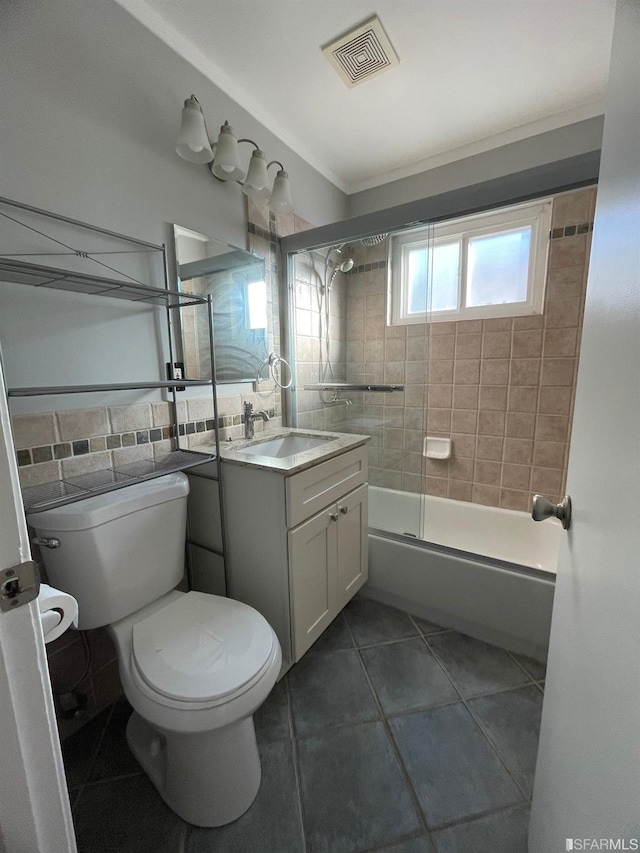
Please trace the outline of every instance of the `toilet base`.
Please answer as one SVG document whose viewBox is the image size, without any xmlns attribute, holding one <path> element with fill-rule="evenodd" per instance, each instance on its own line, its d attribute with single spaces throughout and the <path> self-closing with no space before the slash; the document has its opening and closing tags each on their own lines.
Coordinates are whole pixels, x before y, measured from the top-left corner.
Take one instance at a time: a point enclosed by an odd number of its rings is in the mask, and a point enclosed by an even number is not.
<svg viewBox="0 0 640 853">
<path fill-rule="evenodd" d="M 189 823 L 204 827 L 222 826 L 239 818 L 252 804 L 258 792 L 261 778 L 261 769 L 252 716 L 231 725 L 201 734 L 183 734 L 155 729 L 134 710 L 127 725 L 126 736 L 130 749 L 149 777 L 168 806 L 180 817 Z"/>
</svg>

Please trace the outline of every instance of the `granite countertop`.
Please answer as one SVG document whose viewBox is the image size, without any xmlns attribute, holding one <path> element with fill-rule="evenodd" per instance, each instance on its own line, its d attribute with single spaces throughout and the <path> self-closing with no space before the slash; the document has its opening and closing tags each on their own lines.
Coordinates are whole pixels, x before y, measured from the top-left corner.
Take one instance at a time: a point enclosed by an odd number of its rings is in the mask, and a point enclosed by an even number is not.
<svg viewBox="0 0 640 853">
<path fill-rule="evenodd" d="M 224 462 L 278 472 L 287 475 L 299 472 L 312 467 L 316 464 L 362 445 L 370 440 L 371 436 L 282 427 L 270 429 L 260 433 L 253 439 L 237 439 L 220 443 L 220 456 Z M 256 447 L 263 443 L 291 435 L 318 438 L 323 440 L 321 445 L 284 457 L 263 456 L 255 453 L 244 453 L 243 449 Z M 199 446 L 197 450 L 215 453 L 215 446 Z"/>
</svg>

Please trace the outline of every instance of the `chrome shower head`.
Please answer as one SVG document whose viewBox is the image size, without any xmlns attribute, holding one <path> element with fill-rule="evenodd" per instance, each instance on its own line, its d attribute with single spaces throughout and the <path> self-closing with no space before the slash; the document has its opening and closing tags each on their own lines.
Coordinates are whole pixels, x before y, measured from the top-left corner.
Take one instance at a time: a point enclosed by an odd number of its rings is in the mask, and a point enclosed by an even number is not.
<svg viewBox="0 0 640 853">
<path fill-rule="evenodd" d="M 354 262 L 352 258 L 347 258 L 338 265 L 334 271 L 335 272 L 339 271 L 344 273 L 349 271 L 354 267 Z"/>
</svg>

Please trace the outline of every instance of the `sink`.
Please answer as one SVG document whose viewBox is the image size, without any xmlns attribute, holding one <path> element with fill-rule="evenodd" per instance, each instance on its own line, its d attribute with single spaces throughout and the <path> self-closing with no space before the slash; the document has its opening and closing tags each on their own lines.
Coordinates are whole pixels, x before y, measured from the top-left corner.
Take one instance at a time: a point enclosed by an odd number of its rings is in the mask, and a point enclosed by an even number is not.
<svg viewBox="0 0 640 853">
<path fill-rule="evenodd" d="M 282 458 L 297 454 L 320 446 L 325 444 L 333 438 L 323 438 L 315 436 L 295 435 L 287 435 L 242 448 L 239 452 L 251 455 L 275 458 Z"/>
</svg>

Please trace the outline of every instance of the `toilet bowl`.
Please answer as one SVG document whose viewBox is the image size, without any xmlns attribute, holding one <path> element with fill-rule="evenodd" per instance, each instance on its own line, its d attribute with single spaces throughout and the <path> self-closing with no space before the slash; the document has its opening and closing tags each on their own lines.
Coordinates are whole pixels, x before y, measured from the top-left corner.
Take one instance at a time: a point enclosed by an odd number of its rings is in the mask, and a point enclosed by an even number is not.
<svg viewBox="0 0 640 853">
<path fill-rule="evenodd" d="M 60 547 L 43 554 L 49 580 L 78 599 L 80 630 L 107 625 L 116 646 L 123 690 L 134 710 L 126 728 L 129 747 L 169 807 L 185 821 L 204 827 L 216 827 L 237 819 L 249 808 L 259 789 L 261 772 L 252 716 L 274 686 L 281 667 L 281 650 L 273 629 L 255 609 L 231 599 L 193 591 L 185 593 L 173 589 L 182 576 L 188 483 L 183 474 L 175 474 L 29 516 L 28 520 L 39 536 L 58 538 Z"/>
</svg>

